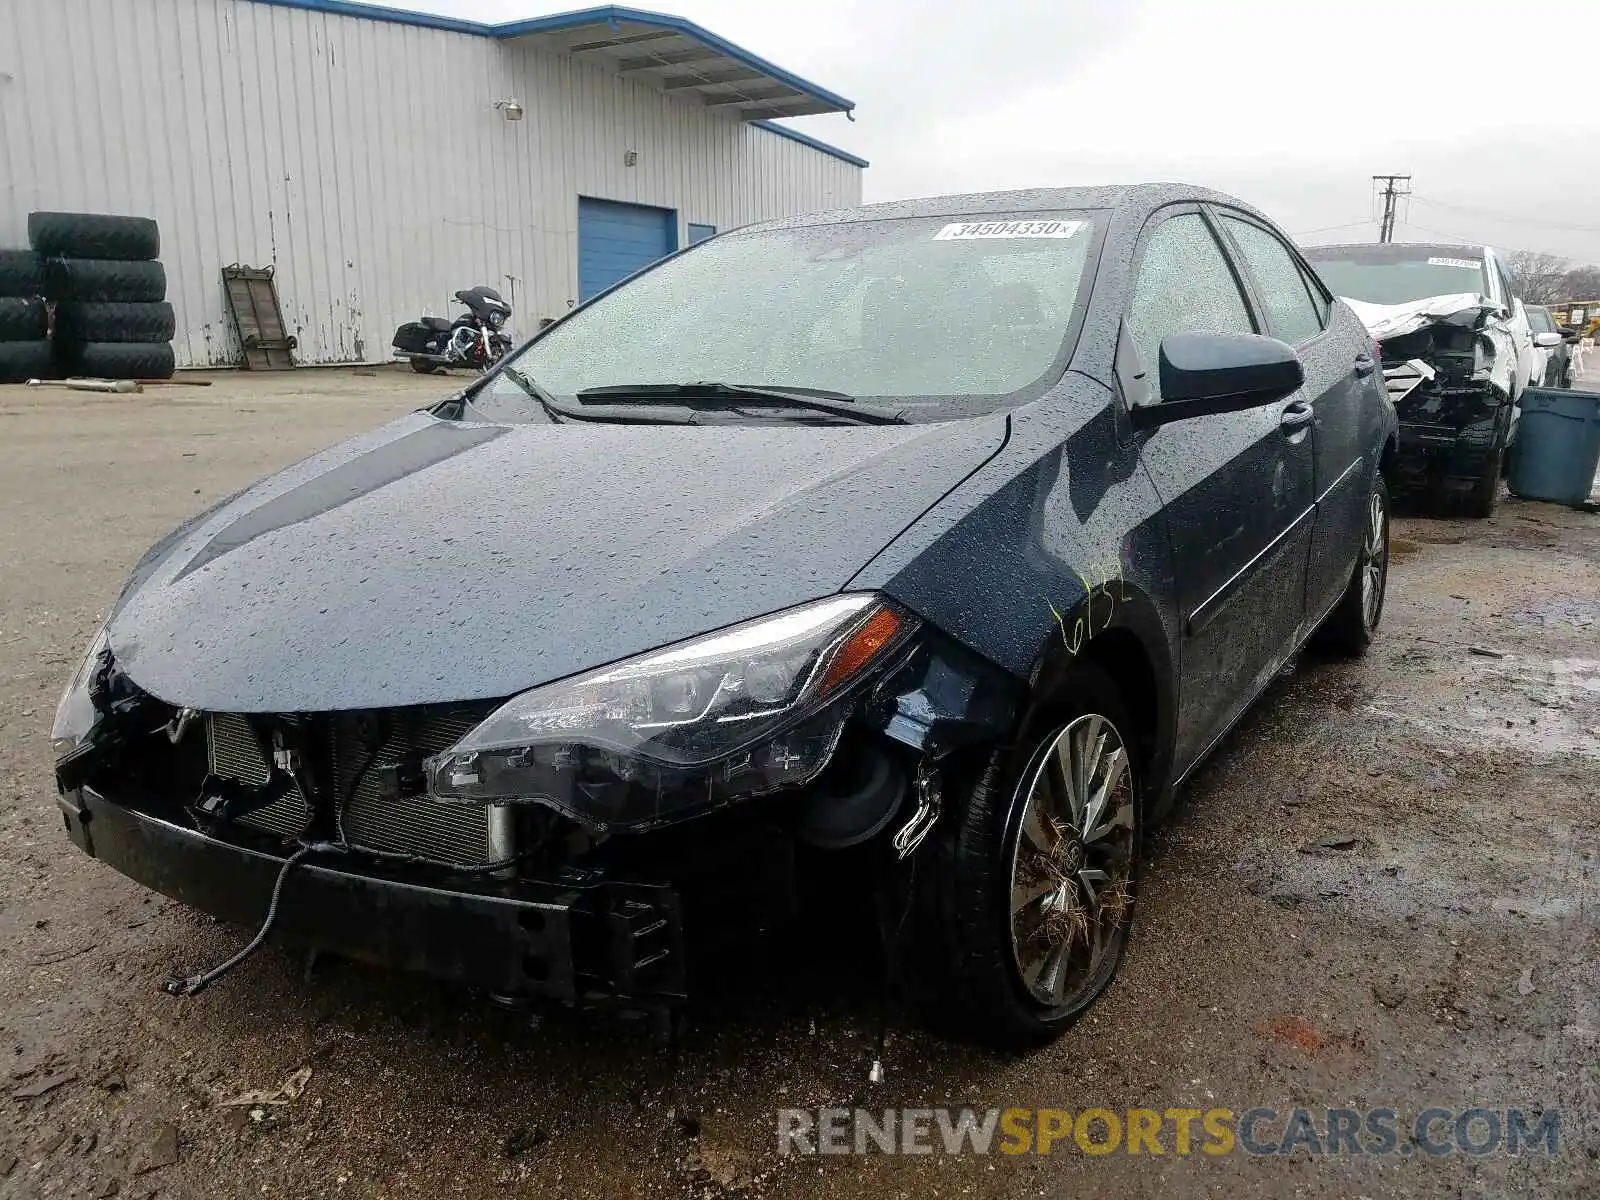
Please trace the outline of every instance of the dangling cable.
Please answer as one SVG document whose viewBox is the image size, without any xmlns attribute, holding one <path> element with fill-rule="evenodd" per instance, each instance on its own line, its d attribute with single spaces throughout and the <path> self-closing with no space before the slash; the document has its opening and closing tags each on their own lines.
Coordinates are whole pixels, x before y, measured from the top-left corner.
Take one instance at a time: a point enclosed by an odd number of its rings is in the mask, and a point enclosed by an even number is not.
<svg viewBox="0 0 1600 1200">
<path fill-rule="evenodd" d="M 889 914 L 880 914 L 879 928 L 883 961 L 875 1044 L 875 1056 L 868 1073 L 868 1082 L 874 1084 L 882 1083 L 885 1076 L 884 1064 L 889 1023 L 896 990 L 900 983 L 900 953 L 905 927 L 915 901 L 915 880 L 918 858 L 912 853 L 906 877 L 906 899 L 898 921 L 891 927 L 888 920 L 882 919 Z"/>
<path fill-rule="evenodd" d="M 281 896 L 287 879 L 293 868 L 311 852 L 309 847 L 303 846 L 283 862 L 273 888 L 269 905 L 263 921 L 254 938 L 243 948 L 223 963 L 206 972 L 186 977 L 172 975 L 162 983 L 162 990 L 173 996 L 192 996 L 198 994 L 229 973 L 257 952 L 265 942 L 277 918 Z"/>
</svg>

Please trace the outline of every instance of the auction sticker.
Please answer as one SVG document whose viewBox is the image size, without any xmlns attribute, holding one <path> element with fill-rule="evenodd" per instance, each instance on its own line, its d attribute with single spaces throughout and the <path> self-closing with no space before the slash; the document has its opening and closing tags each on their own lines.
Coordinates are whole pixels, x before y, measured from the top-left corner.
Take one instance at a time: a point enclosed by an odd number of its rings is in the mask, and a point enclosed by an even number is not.
<svg viewBox="0 0 1600 1200">
<path fill-rule="evenodd" d="M 1458 258 L 1442 257 L 1429 257 L 1426 265 L 1474 269 L 1478 269 L 1482 264 L 1478 261 Z"/>
<path fill-rule="evenodd" d="M 943 226 L 932 240 L 969 240 L 1043 238 L 1065 239 L 1073 237 L 1086 223 L 1080 220 L 1031 220 L 1027 221 L 954 223 Z"/>
</svg>

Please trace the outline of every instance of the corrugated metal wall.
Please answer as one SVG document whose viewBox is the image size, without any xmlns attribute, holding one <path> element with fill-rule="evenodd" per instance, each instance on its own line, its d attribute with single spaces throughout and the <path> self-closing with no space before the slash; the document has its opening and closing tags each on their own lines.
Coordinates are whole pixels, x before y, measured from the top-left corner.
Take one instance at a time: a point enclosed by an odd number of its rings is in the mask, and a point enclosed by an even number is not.
<svg viewBox="0 0 1600 1200">
<path fill-rule="evenodd" d="M 300 361 L 321 363 L 384 359 L 394 326 L 423 312 L 454 315 L 453 291 L 478 284 L 496 286 L 516 305 L 515 330 L 531 334 L 539 317 L 560 315 L 577 296 L 577 198 L 582 195 L 674 208 L 683 245 L 688 221 L 729 229 L 750 221 L 861 202 L 861 170 L 852 164 L 578 61 L 509 41 L 235 0 L 0 0 L 0 247 L 25 245 L 26 212 L 40 208 L 144 214 L 159 219 L 183 366 L 237 362 L 237 343 L 224 311 L 219 270 L 227 264 L 275 265 L 285 319 L 298 335 Z M 527 108 L 523 122 L 507 122 L 492 104 L 513 94 Z"/>
</svg>

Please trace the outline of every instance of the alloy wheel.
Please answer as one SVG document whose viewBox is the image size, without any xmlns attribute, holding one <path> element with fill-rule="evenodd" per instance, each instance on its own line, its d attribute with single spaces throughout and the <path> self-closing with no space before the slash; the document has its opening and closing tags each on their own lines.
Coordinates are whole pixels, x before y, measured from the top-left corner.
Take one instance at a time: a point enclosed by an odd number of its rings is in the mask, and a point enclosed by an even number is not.
<svg viewBox="0 0 1600 1200">
<path fill-rule="evenodd" d="M 1369 501 L 1369 522 L 1362 550 L 1362 610 L 1365 626 L 1369 631 L 1376 627 L 1382 603 L 1386 575 L 1387 543 L 1384 499 L 1381 492 L 1375 491 Z"/>
<path fill-rule="evenodd" d="M 1119 943 L 1125 937 L 1131 914 L 1137 811 L 1132 765 L 1120 733 L 1106 717 L 1090 714 L 1075 719 L 1048 742 L 1019 787 L 1018 799 L 1023 806 L 1012 850 L 1010 889 L 1011 942 L 1014 961 L 1024 986 L 1034 1000 L 1055 1010 L 1080 1008 L 1102 988 L 1116 962 Z"/>
</svg>

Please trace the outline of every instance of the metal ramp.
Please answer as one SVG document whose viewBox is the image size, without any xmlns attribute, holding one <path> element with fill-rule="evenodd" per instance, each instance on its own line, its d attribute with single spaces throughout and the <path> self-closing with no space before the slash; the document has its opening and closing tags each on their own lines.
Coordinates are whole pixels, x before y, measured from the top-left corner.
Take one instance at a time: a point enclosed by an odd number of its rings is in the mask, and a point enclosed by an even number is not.
<svg viewBox="0 0 1600 1200">
<path fill-rule="evenodd" d="M 243 368 L 253 370 L 283 370 L 295 367 L 292 354 L 298 340 L 286 331 L 274 281 L 274 267 L 254 268 L 235 263 L 222 269 L 225 294 L 243 353 Z"/>
</svg>

